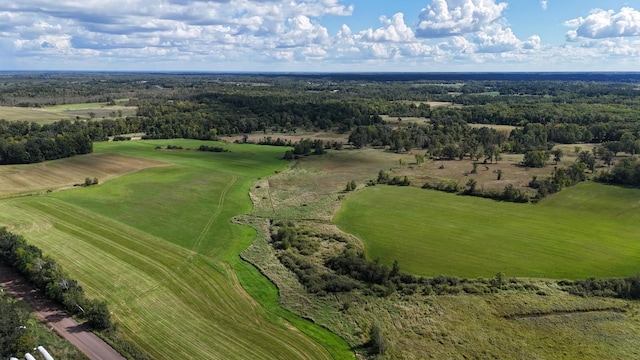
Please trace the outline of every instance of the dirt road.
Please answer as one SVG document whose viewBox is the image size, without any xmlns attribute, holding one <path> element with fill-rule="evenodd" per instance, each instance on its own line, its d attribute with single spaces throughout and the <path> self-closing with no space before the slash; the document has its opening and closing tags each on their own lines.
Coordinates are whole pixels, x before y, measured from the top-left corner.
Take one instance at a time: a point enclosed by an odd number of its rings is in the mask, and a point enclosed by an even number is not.
<svg viewBox="0 0 640 360">
<path fill-rule="evenodd" d="M 17 274 L 13 269 L 0 265 L 0 286 L 15 297 L 28 303 L 36 314 L 48 324 L 62 336 L 75 346 L 92 360 L 124 360 L 125 358 L 118 353 L 104 341 L 88 330 L 85 326 L 80 324 L 62 310 L 58 305 L 47 299 L 37 291 L 23 279 L 21 275 Z"/>
</svg>

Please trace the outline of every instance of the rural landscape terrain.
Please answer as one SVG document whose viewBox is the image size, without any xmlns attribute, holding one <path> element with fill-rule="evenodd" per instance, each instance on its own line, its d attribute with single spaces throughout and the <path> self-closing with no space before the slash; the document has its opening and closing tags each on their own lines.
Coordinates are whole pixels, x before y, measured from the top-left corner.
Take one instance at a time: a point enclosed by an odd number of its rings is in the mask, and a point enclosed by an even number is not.
<svg viewBox="0 0 640 360">
<path fill-rule="evenodd" d="M 640 168 L 640 76 L 634 73 L 598 74 L 291 74 L 1 73 L 0 78 L 0 263 L 13 268 L 128 359 L 204 358 L 209 359 L 405 359 L 443 358 L 622 359 L 640 357 Z M 52 331 L 26 304 L 1 293 L 0 357 L 9 357 L 45 344 L 55 358 L 82 359 L 86 356 Z"/>
</svg>

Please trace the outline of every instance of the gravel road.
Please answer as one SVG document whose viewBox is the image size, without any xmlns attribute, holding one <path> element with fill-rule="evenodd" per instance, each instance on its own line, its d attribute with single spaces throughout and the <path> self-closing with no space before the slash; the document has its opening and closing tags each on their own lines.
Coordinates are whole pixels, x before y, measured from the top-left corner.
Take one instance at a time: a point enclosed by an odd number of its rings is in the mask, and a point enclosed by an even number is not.
<svg viewBox="0 0 640 360">
<path fill-rule="evenodd" d="M 96 335 L 89 331 L 87 327 L 77 322 L 57 305 L 42 295 L 29 284 L 17 273 L 12 269 L 8 267 L 0 265 L 0 286 L 11 295 L 28 303 L 36 314 L 52 328 L 86 355 L 92 360 L 125 360 L 125 358 L 118 353 L 110 346 Z M 46 346 L 47 344 L 38 344 Z"/>
</svg>

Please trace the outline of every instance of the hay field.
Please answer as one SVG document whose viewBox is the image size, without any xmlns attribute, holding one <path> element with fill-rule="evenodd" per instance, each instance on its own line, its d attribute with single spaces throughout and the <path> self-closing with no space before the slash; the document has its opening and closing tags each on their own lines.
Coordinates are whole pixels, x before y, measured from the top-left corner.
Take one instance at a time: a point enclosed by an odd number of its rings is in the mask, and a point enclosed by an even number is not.
<svg viewBox="0 0 640 360">
<path fill-rule="evenodd" d="M 334 219 L 341 229 L 357 236 L 364 242 L 367 255 L 371 258 L 380 258 L 383 263 L 390 264 L 396 259 L 406 271 L 423 275 L 445 274 L 463 277 L 490 277 L 499 272 L 516 277 L 568 279 L 595 277 L 621 277 L 636 274 L 640 260 L 640 213 L 637 209 L 640 199 L 640 190 L 623 188 L 590 183 L 585 183 L 567 189 L 535 205 L 497 202 L 487 199 L 461 196 L 428 190 L 382 186 L 367 189 L 348 199 Z"/>
<path fill-rule="evenodd" d="M 53 111 L 73 117 L 88 118 L 93 114 L 97 118 L 110 117 L 113 113 L 118 114 L 120 111 L 123 117 L 134 115 L 138 108 L 134 106 L 118 105 L 109 105 L 106 103 L 80 103 L 78 104 L 66 104 L 47 107 L 45 109 L 49 111 Z M 129 99 L 122 99 L 115 102 L 120 103 L 127 102 Z"/>
<path fill-rule="evenodd" d="M 105 103 L 82 103 L 80 104 L 68 104 L 44 107 L 45 108 L 26 108 L 20 107 L 0 106 L 0 118 L 9 121 L 20 121 L 35 122 L 41 124 L 51 123 L 65 119 L 73 120 L 77 118 L 85 119 L 89 119 L 92 113 L 97 119 L 111 117 L 114 113 L 117 115 L 119 111 L 124 117 L 136 114 L 137 107 L 121 105 L 108 105 Z M 119 101 L 121 102 L 126 101 L 126 99 Z"/>
<path fill-rule="evenodd" d="M 74 116 L 50 109 L 32 108 L 13 107 L 5 106 L 0 106 L 0 118 L 9 121 L 23 121 L 41 123 L 49 123 L 58 121 L 64 119 L 69 119 L 74 118 Z"/>
<path fill-rule="evenodd" d="M 287 164 L 280 160 L 284 148 L 229 144 L 230 153 L 212 153 L 192 151 L 204 142 L 187 140 L 160 141 L 96 143 L 96 152 L 104 156 L 132 156 L 172 165 L 145 169 L 92 187 L 58 192 L 43 196 L 17 198 L 1 200 L 0 222 L 21 233 L 30 241 L 58 260 L 85 288 L 88 294 L 107 298 L 114 316 L 126 337 L 156 358 L 174 358 L 179 357 L 217 359 L 241 358 L 264 359 L 321 359 L 354 357 L 344 341 L 316 325 L 277 310 L 277 289 L 254 268 L 241 261 L 237 255 L 250 244 L 256 234 L 252 229 L 230 223 L 231 217 L 252 210 L 247 191 L 254 178 L 269 175 Z M 169 144 L 183 146 L 186 150 L 156 150 L 154 147 Z M 251 289 L 256 301 L 244 288 Z"/>
<path fill-rule="evenodd" d="M 290 141 L 294 143 L 298 142 L 303 139 L 322 140 L 326 142 L 337 142 L 345 144 L 348 142 L 349 133 L 323 132 L 309 132 L 299 131 L 295 133 L 277 133 L 273 132 L 248 134 L 246 139 L 250 142 L 257 143 L 267 137 L 271 137 L 274 141 L 279 138 L 285 141 Z M 220 138 L 222 141 L 231 143 L 243 141 L 244 135 L 240 135 L 238 136 L 225 136 Z"/>
</svg>

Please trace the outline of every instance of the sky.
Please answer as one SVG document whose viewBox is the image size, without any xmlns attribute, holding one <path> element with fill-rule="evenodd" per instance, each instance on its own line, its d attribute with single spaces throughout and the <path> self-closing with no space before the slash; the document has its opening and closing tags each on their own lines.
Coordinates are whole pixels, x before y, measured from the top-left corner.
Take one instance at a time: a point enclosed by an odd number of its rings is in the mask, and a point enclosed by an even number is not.
<svg viewBox="0 0 640 360">
<path fill-rule="evenodd" d="M 163 71 L 246 72 L 449 72 L 554 71 L 640 71 L 640 0 L 311 0 L 0 0 L 0 70 Z"/>
</svg>

